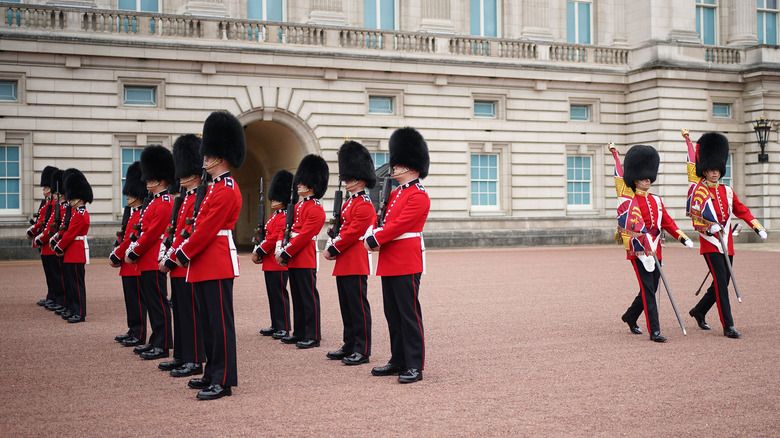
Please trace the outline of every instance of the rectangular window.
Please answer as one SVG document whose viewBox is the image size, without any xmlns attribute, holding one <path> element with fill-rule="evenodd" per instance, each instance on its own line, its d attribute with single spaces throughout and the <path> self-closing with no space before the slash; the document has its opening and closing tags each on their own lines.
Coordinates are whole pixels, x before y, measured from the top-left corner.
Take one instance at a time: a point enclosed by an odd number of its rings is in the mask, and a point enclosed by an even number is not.
<svg viewBox="0 0 780 438">
<path fill-rule="evenodd" d="M 570 206 L 587 207 L 591 206 L 591 156 L 567 156 L 567 204 Z"/>
<path fill-rule="evenodd" d="M 123 101 L 125 105 L 156 106 L 157 104 L 157 86 L 146 86 L 124 85 L 124 94 Z"/>
<path fill-rule="evenodd" d="M 492 101 L 474 100 L 474 117 L 492 118 L 496 117 L 496 101 Z"/>
<path fill-rule="evenodd" d="M 572 104 L 570 107 L 570 120 L 575 121 L 590 121 L 590 105 Z"/>
<path fill-rule="evenodd" d="M 472 207 L 498 207 L 498 154 L 471 154 L 471 203 Z"/>
<path fill-rule="evenodd" d="M 374 164 L 375 169 L 377 169 L 388 162 L 389 160 L 389 153 L 383 152 L 371 152 L 370 154 Z"/>
<path fill-rule="evenodd" d="M 20 166 L 20 146 L 0 146 L 0 210 L 19 210 L 21 194 L 20 189 L 21 185 Z"/>
<path fill-rule="evenodd" d="M 731 104 L 727 103 L 713 103 L 713 117 L 718 118 L 732 118 L 731 109 Z"/>
<path fill-rule="evenodd" d="M 127 10 L 143 12 L 159 12 L 159 0 L 118 0 L 118 10 Z"/>
<path fill-rule="evenodd" d="M 136 161 L 140 161 L 140 157 L 143 150 L 143 148 L 121 148 L 121 186 L 123 189 L 125 181 L 127 170 L 132 163 Z M 122 207 L 126 206 L 126 200 L 123 195 L 122 200 Z"/>
<path fill-rule="evenodd" d="M 267 21 L 275 21 L 280 22 L 284 21 L 284 7 L 283 0 L 247 0 L 247 18 L 251 19 Z"/>
<path fill-rule="evenodd" d="M 394 98 L 390 96 L 369 96 L 369 114 L 394 114 Z"/>
<path fill-rule="evenodd" d="M 591 44 L 591 0 L 566 1 L 567 37 L 567 42 L 581 44 Z"/>
<path fill-rule="evenodd" d="M 378 29 L 391 30 L 395 29 L 395 0 L 364 0 L 364 27 L 371 29 Z"/>
<path fill-rule="evenodd" d="M 732 171 L 732 154 L 729 154 L 726 165 L 726 171 L 724 175 L 722 177 L 720 181 L 723 184 L 727 185 L 732 186 L 733 182 Z"/>
<path fill-rule="evenodd" d="M 777 23 L 779 10 L 778 9 L 778 0 L 757 0 L 757 33 L 759 44 L 777 45 L 778 35 Z"/>
<path fill-rule="evenodd" d="M 497 0 L 470 0 L 470 29 L 471 35 L 477 36 L 498 37 L 498 4 Z"/>
<path fill-rule="evenodd" d="M 0 80 L 0 101 L 7 102 L 18 102 L 18 80 Z"/>
<path fill-rule="evenodd" d="M 716 34 L 717 30 L 716 23 L 716 12 L 717 5 L 716 0 L 696 0 L 696 26 L 698 35 L 706 45 L 716 45 Z"/>
</svg>

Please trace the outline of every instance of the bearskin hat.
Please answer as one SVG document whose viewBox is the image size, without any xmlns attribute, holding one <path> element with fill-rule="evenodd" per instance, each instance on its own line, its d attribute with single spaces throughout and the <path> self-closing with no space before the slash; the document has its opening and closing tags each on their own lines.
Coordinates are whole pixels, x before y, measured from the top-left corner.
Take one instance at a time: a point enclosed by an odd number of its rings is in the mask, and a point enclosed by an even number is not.
<svg viewBox="0 0 780 438">
<path fill-rule="evenodd" d="M 360 143 L 353 141 L 346 141 L 340 148 L 338 154 L 339 177 L 342 181 L 355 180 L 361 180 L 366 183 L 366 187 L 370 189 L 375 187 L 377 179 L 374 164 L 369 151 Z"/>
<path fill-rule="evenodd" d="M 59 169 L 53 166 L 46 166 L 41 173 L 40 187 L 48 186 L 51 182 L 52 178 L 52 174 Z"/>
<path fill-rule="evenodd" d="M 285 205 L 289 204 L 291 197 L 291 190 L 293 178 L 293 174 L 287 170 L 281 169 L 273 177 L 268 193 L 268 197 L 270 200 L 279 202 Z"/>
<path fill-rule="evenodd" d="M 174 164 L 172 152 L 160 145 L 149 145 L 142 151 L 140 159 L 142 173 L 141 178 L 143 181 L 156 180 L 160 181 L 173 182 L 174 176 Z"/>
<path fill-rule="evenodd" d="M 660 159 L 658 152 L 652 146 L 644 145 L 635 145 L 629 149 L 625 157 L 623 165 L 623 179 L 626 185 L 633 190 L 637 190 L 634 181 L 638 180 L 649 179 L 653 182 L 656 180 Z"/>
<path fill-rule="evenodd" d="M 140 199 L 144 198 L 147 192 L 145 182 L 141 178 L 141 165 L 139 161 L 136 161 L 131 164 L 126 171 L 125 182 L 123 187 L 122 194 L 126 196 L 131 196 Z"/>
<path fill-rule="evenodd" d="M 58 169 L 57 169 L 52 172 L 51 177 L 50 184 L 49 186 L 52 193 L 57 193 L 64 194 L 63 179 L 63 171 Z"/>
<path fill-rule="evenodd" d="M 302 159 L 295 174 L 293 184 L 297 186 L 298 183 L 303 184 L 310 188 L 314 191 L 314 197 L 319 198 L 323 197 L 327 189 L 329 174 L 329 168 L 326 162 L 322 157 L 313 154 L 309 154 Z"/>
<path fill-rule="evenodd" d="M 201 140 L 199 136 L 192 134 L 187 134 L 179 137 L 175 142 L 173 148 L 173 156 L 175 167 L 175 178 L 176 180 L 194 175 L 201 175 L 203 166 L 203 156 L 201 152 Z M 174 183 L 173 180 L 168 182 Z"/>
<path fill-rule="evenodd" d="M 227 112 L 212 112 L 203 125 L 202 155 L 225 159 L 235 168 L 240 167 L 244 162 L 246 155 L 246 145 L 243 127 L 236 117 Z"/>
<path fill-rule="evenodd" d="M 409 127 L 405 127 L 396 130 L 391 136 L 389 140 L 389 148 L 390 154 L 389 158 L 390 166 L 402 165 L 415 170 L 420 173 L 420 178 L 427 178 L 430 161 L 427 144 L 421 134 L 413 128 Z"/>
<path fill-rule="evenodd" d="M 91 186 L 82 172 L 74 168 L 70 168 L 64 171 L 63 175 L 65 196 L 67 200 L 79 199 L 87 203 L 93 203 L 93 192 Z"/>
<path fill-rule="evenodd" d="M 729 155 L 729 146 L 728 139 L 722 134 L 716 132 L 704 133 L 697 142 L 697 154 L 696 173 L 698 177 L 703 177 L 703 172 L 707 170 L 716 169 L 720 171 L 721 178 L 726 174 L 726 166 Z"/>
</svg>

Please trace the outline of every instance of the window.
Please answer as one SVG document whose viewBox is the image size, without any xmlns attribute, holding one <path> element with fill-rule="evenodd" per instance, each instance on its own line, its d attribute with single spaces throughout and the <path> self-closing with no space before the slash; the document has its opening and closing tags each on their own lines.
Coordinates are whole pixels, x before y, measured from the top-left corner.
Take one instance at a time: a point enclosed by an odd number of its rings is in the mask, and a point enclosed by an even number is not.
<svg viewBox="0 0 780 438">
<path fill-rule="evenodd" d="M 20 146 L 0 146 L 0 210 L 20 210 L 20 202 L 21 194 L 20 189 L 21 185 L 20 166 Z"/>
<path fill-rule="evenodd" d="M 284 0 L 247 0 L 247 18 L 250 19 L 281 22 L 285 21 L 284 16 Z"/>
<path fill-rule="evenodd" d="M 726 171 L 724 175 L 722 177 L 720 181 L 721 184 L 732 186 L 733 181 L 732 172 L 732 154 L 729 154 L 726 165 Z"/>
<path fill-rule="evenodd" d="M 470 29 L 471 35 L 477 36 L 498 37 L 498 0 L 470 0 Z"/>
<path fill-rule="evenodd" d="M 364 27 L 372 29 L 380 29 L 391 30 L 395 29 L 395 0 L 364 0 Z"/>
<path fill-rule="evenodd" d="M 18 102 L 18 80 L 0 80 L 0 101 L 7 102 Z"/>
<path fill-rule="evenodd" d="M 704 44 L 711 45 L 716 45 L 716 34 L 717 30 L 716 25 L 716 16 L 717 0 L 696 0 L 696 29 L 699 36 L 702 40 Z"/>
<path fill-rule="evenodd" d="M 474 117 L 492 118 L 496 118 L 496 101 L 474 100 Z"/>
<path fill-rule="evenodd" d="M 375 169 L 376 169 L 389 162 L 389 153 L 385 152 L 371 152 L 370 154 L 374 164 Z"/>
<path fill-rule="evenodd" d="M 718 118 L 732 118 L 731 108 L 731 104 L 727 103 L 713 103 L 713 117 Z"/>
<path fill-rule="evenodd" d="M 143 148 L 121 148 L 121 187 L 124 188 L 127 170 L 132 163 L 136 161 L 140 161 L 140 157 L 143 150 Z M 122 200 L 122 207 L 126 207 L 126 200 L 123 195 Z"/>
<path fill-rule="evenodd" d="M 566 1 L 567 31 L 567 42 L 581 44 L 591 44 L 591 0 Z"/>
<path fill-rule="evenodd" d="M 591 207 L 591 156 L 567 156 L 567 203 L 569 207 L 575 206 L 578 207 Z"/>
<path fill-rule="evenodd" d="M 394 98 L 391 96 L 369 96 L 369 114 L 394 114 Z"/>
<path fill-rule="evenodd" d="M 159 4 L 158 0 L 118 0 L 118 9 L 123 10 L 127 10 L 143 12 L 159 12 Z"/>
<path fill-rule="evenodd" d="M 146 86 L 124 85 L 124 92 L 123 103 L 126 105 L 157 106 L 157 86 Z"/>
<path fill-rule="evenodd" d="M 498 154 L 471 154 L 471 203 L 472 207 L 498 207 Z"/>
<path fill-rule="evenodd" d="M 590 105 L 576 104 L 570 104 L 570 121 L 591 121 L 591 109 Z"/>
<path fill-rule="evenodd" d="M 778 0 L 757 0 L 757 33 L 759 44 L 777 45 L 777 30 L 778 8 Z"/>
</svg>

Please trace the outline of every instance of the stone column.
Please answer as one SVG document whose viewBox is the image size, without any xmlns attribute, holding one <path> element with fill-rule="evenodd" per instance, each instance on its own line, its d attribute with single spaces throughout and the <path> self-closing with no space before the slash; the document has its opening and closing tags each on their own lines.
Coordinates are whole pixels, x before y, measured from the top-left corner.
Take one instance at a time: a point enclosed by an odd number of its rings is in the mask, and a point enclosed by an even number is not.
<svg viewBox="0 0 780 438">
<path fill-rule="evenodd" d="M 554 39 L 550 27 L 550 9 L 547 0 L 526 0 L 523 4 L 522 21 L 523 25 L 522 28 L 521 37 L 525 39 L 541 41 L 553 41 Z"/>
<path fill-rule="evenodd" d="M 454 25 L 452 21 L 451 8 L 451 0 L 421 0 L 422 12 L 422 19 L 420 25 L 420 31 L 425 32 L 439 33 L 454 34 Z"/>
<path fill-rule="evenodd" d="M 695 43 L 702 43 L 701 39 L 696 31 L 696 11 L 695 0 L 674 0 L 660 1 L 654 3 L 662 3 L 666 12 L 671 15 L 667 18 L 671 24 L 671 28 L 668 34 L 668 39 L 672 41 Z M 659 15 L 652 18 L 664 18 Z"/>
<path fill-rule="evenodd" d="M 628 46 L 628 41 L 626 31 L 626 26 L 625 3 L 623 0 L 615 0 L 611 6 L 612 8 L 611 14 L 612 20 L 612 46 Z"/>
<path fill-rule="evenodd" d="M 731 0 L 729 8 L 729 23 L 727 44 L 740 46 L 753 45 L 757 44 L 758 40 L 756 32 L 757 27 L 756 2 L 753 0 Z"/>
</svg>

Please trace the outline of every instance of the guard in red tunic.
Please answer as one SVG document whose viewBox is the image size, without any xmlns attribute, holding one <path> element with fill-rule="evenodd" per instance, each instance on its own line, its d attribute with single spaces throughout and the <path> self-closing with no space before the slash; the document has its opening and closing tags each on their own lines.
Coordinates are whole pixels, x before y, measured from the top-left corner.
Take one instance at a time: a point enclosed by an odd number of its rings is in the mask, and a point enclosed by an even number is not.
<svg viewBox="0 0 780 438">
<path fill-rule="evenodd" d="M 146 343 L 146 327 L 147 309 L 141 293 L 140 271 L 137 264 L 129 264 L 124 261 L 124 255 L 131 244 L 137 239 L 136 228 L 140 220 L 142 203 L 147 193 L 145 183 L 141 178 L 141 169 L 140 162 L 136 161 L 128 167 L 122 192 L 126 199 L 126 207 L 129 215 L 126 223 L 119 233 L 115 247 L 109 256 L 109 262 L 112 267 L 120 269 L 119 274 L 122 282 L 123 292 L 126 309 L 128 330 L 126 334 L 120 335 L 114 338 L 125 347 L 136 346 Z"/>
<path fill-rule="evenodd" d="M 251 259 L 256 264 L 262 264 L 271 318 L 271 327 L 259 331 L 263 336 L 271 336 L 275 339 L 281 339 L 289 335 L 291 328 L 289 294 L 287 288 L 289 276 L 287 267 L 279 264 L 275 258 L 275 252 L 276 244 L 283 235 L 286 219 L 286 206 L 290 203 L 293 174 L 286 170 L 279 170 L 273 177 L 268 194 L 268 198 L 271 202 L 271 208 L 273 212 L 265 224 L 265 237 L 261 243 L 254 248 Z"/>
<path fill-rule="evenodd" d="M 653 147 L 645 145 L 635 145 L 625 155 L 623 179 L 625 185 L 634 191 L 636 203 L 640 209 L 647 233 L 648 242 L 650 246 L 649 250 L 654 251 L 659 261 L 662 260 L 661 234 L 665 230 L 688 248 L 693 248 L 693 243 L 679 228 L 665 209 L 661 197 L 649 193 L 651 185 L 656 179 L 660 158 L 658 153 Z M 632 333 L 642 335 L 641 331 L 636 322 L 644 310 L 651 341 L 666 342 L 666 337 L 661 333 L 655 294 L 658 288 L 660 277 L 660 270 L 656 268 L 654 258 L 646 255 L 636 255 L 629 253 L 626 258 L 631 261 L 640 287 L 639 293 L 621 318 L 629 327 Z"/>
<path fill-rule="evenodd" d="M 385 212 L 380 212 L 381 227 L 375 228 L 365 240 L 365 247 L 373 251 L 379 251 L 377 274 L 382 276 L 382 286 L 384 309 L 388 324 L 391 347 L 391 358 L 386 366 L 372 368 L 372 374 L 377 376 L 399 375 L 399 383 L 410 383 L 422 380 L 425 353 L 423 324 L 419 296 L 420 277 L 424 269 L 424 247 L 422 231 L 430 209 L 430 199 L 420 180 L 427 176 L 430 162 L 427 145 L 421 134 L 411 127 L 397 129 L 390 137 L 389 144 L 392 175 L 401 185 L 392 192 Z"/>
<path fill-rule="evenodd" d="M 302 199 L 295 206 L 295 216 L 288 243 L 280 245 L 285 242 L 284 233 L 278 237 L 281 241 L 276 253 L 277 262 L 288 267 L 294 318 L 294 331 L 292 335 L 282 338 L 282 342 L 295 345 L 301 349 L 319 347 L 321 338 L 320 313 L 321 309 L 319 295 L 316 285 L 317 279 L 317 238 L 327 218 L 320 201 L 327 188 L 329 169 L 323 157 L 311 154 L 303 158 L 294 177 L 293 185 L 297 188 L 297 193 Z"/>
<path fill-rule="evenodd" d="M 231 387 L 237 386 L 236 340 L 233 306 L 233 279 L 239 276 L 239 263 L 232 233 L 241 209 L 242 199 L 239 187 L 229 172 L 229 164 L 238 169 L 245 161 L 246 147 L 243 128 L 237 118 L 226 112 L 214 112 L 205 121 L 203 129 L 202 148 L 205 169 L 213 178 L 213 182 L 205 193 L 201 203 L 196 202 L 194 208 L 197 212 L 191 233 L 174 251 L 173 260 L 181 266 L 188 266 L 186 281 L 194 284 L 195 300 L 202 326 L 206 359 L 206 364 L 203 377 L 189 380 L 188 386 L 200 390 L 196 398 L 208 400 L 231 395 Z"/>
<path fill-rule="evenodd" d="M 51 277 L 53 303 L 45 306 L 46 310 L 53 311 L 67 320 L 70 316 L 69 308 L 62 271 L 62 258 L 57 256 L 49 245 L 49 239 L 58 232 L 66 211 L 66 203 L 62 176 L 64 171 L 58 169 L 52 172 L 50 184 L 51 194 L 51 209 L 48 219 L 34 240 L 34 246 L 41 248 L 41 256 Z"/>
<path fill-rule="evenodd" d="M 57 256 L 62 257 L 62 271 L 65 282 L 67 296 L 72 297 L 70 310 L 71 316 L 66 320 L 70 323 L 77 323 L 85 321 L 86 313 L 85 265 L 89 262 L 89 248 L 87 239 L 90 223 L 89 215 L 85 208 L 85 204 L 93 202 L 93 193 L 90 185 L 83 174 L 78 169 L 68 169 L 63 173 L 64 190 L 70 209 L 65 227 L 50 240 L 50 245 Z"/>
<path fill-rule="evenodd" d="M 126 252 L 125 263 L 136 264 L 140 273 L 141 289 L 148 313 L 151 332 L 148 345 L 134 347 L 133 351 L 145 359 L 150 360 L 168 357 L 172 342 L 171 316 L 167 294 L 166 274 L 159 271 L 159 262 L 165 230 L 170 219 L 172 208 L 172 199 L 168 192 L 168 186 L 174 177 L 174 167 L 172 154 L 169 150 L 159 145 L 149 145 L 141 152 L 141 160 L 142 180 L 146 181 L 146 189 L 151 193 L 151 199 L 141 214 L 140 223 L 140 234 L 135 242 L 131 243 Z"/>
<path fill-rule="evenodd" d="M 711 225 L 707 230 L 700 230 L 700 252 L 704 257 L 713 279 L 712 284 L 697 305 L 690 310 L 689 314 L 696 319 L 698 325 L 701 329 L 710 330 L 704 316 L 716 302 L 725 337 L 738 338 L 742 335 L 734 328 L 728 294 L 730 278 L 722 246 L 717 234 L 720 233 L 726 243 L 729 259 L 733 263 L 734 250 L 731 229 L 732 216 L 742 219 L 751 226 L 764 242 L 767 238 L 766 231 L 751 213 L 747 206 L 741 203 L 733 189 L 729 186 L 718 183 L 725 173 L 729 152 L 728 138 L 718 132 L 705 133 L 698 141 L 697 149 L 696 176 L 703 178 L 712 200 L 718 223 Z"/>
<path fill-rule="evenodd" d="M 172 212 L 173 221 L 167 230 L 166 245 L 170 245 L 164 258 L 160 263 L 160 271 L 170 273 L 171 291 L 174 337 L 173 360 L 159 363 L 159 368 L 170 372 L 172 377 L 183 377 L 203 373 L 202 363 L 206 360 L 200 319 L 196 315 L 195 295 L 193 283 L 186 281 L 187 268 L 179 267 L 170 257 L 175 249 L 192 233 L 192 226 L 185 223 L 193 214 L 197 187 L 201 185 L 201 178 L 203 162 L 200 136 L 188 134 L 179 137 L 174 143 L 173 152 L 176 176 L 182 189 L 179 199 L 174 201 L 174 207 L 179 209 Z"/>
<path fill-rule="evenodd" d="M 30 220 L 31 226 L 26 230 L 26 235 L 29 240 L 33 241 L 32 246 L 36 247 L 34 240 L 36 236 L 42 232 L 52 212 L 52 195 L 50 185 L 52 175 L 58 168 L 51 166 L 46 166 L 41 173 L 40 186 L 44 195 L 34 219 Z M 45 298 L 35 303 L 40 306 L 49 306 L 54 305 L 54 284 L 55 278 L 45 258 L 41 254 L 41 259 L 47 286 L 47 293 Z"/>
<path fill-rule="evenodd" d="M 347 365 L 357 365 L 369 362 L 371 351 L 371 334 L 372 324 L 370 307 L 367 297 L 367 278 L 370 273 L 368 260 L 369 254 L 362 243 L 367 231 L 371 229 L 376 219 L 376 213 L 370 199 L 365 190 L 374 188 L 376 184 L 376 174 L 374 164 L 369 152 L 361 143 L 347 140 L 341 147 L 338 154 L 339 177 L 345 184 L 349 197 L 341 208 L 338 232 L 335 223 L 329 234 L 336 235 L 328 241 L 325 250 L 325 259 L 336 261 L 333 272 L 336 280 L 343 325 L 343 345 L 339 350 L 326 353 L 326 357 L 333 360 L 340 360 Z"/>
</svg>

